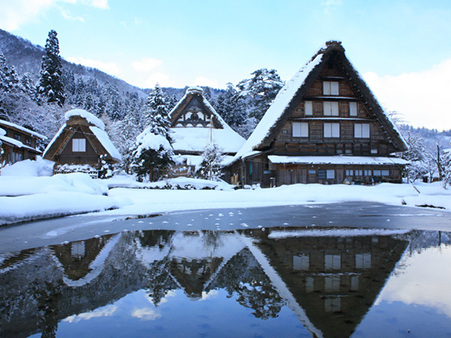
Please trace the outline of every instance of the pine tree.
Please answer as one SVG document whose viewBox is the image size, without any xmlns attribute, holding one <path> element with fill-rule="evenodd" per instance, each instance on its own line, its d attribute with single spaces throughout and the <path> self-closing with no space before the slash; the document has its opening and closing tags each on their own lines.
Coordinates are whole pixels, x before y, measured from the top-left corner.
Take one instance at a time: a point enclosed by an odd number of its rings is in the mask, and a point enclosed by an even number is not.
<svg viewBox="0 0 451 338">
<path fill-rule="evenodd" d="M 259 122 L 284 84 L 277 73 L 274 69 L 270 70 L 263 68 L 250 73 L 254 76 L 250 79 L 242 80 L 237 86 L 240 91 L 240 95 L 246 99 L 249 105 L 249 117 L 255 117 Z"/>
<path fill-rule="evenodd" d="M 164 136 L 172 144 L 172 140 L 170 136 L 170 123 L 168 119 L 169 109 L 168 104 L 168 100 L 165 93 L 162 91 L 161 87 L 157 84 L 153 92 L 151 92 L 147 98 L 143 114 L 143 123 L 145 127 L 149 127 L 152 129 L 150 131 L 155 134 Z"/>
<path fill-rule="evenodd" d="M 220 94 L 217 99 L 215 106 L 215 108 L 218 113 L 224 120 L 224 121 L 236 131 L 239 130 L 241 125 L 246 124 L 247 116 L 244 99 L 240 96 L 238 92 L 231 83 L 227 83 L 227 88 L 225 92 Z"/>
<path fill-rule="evenodd" d="M 146 128 L 137 138 L 134 146 L 132 150 L 132 169 L 138 176 L 141 181 L 144 177 L 148 176 L 150 181 L 156 181 L 168 175 L 169 169 L 174 162 L 173 158 L 174 154 L 171 144 L 173 139 L 170 136 L 170 123 L 168 119 L 168 110 L 167 101 L 165 95 L 157 83 L 153 92 L 149 94 L 144 109 L 144 120 Z"/>
<path fill-rule="evenodd" d="M 3 53 L 0 52 L 0 92 L 2 93 L 6 92 L 7 93 L 19 89 L 19 79 L 14 67 L 15 66 L 9 66 Z"/>
<path fill-rule="evenodd" d="M 45 53 L 42 60 L 40 76 L 40 80 L 37 92 L 44 101 L 50 103 L 56 103 L 61 107 L 63 106 L 66 99 L 62 79 L 62 67 L 59 46 L 59 42 L 57 36 L 57 31 L 51 30 L 46 41 L 45 49 Z"/>
</svg>

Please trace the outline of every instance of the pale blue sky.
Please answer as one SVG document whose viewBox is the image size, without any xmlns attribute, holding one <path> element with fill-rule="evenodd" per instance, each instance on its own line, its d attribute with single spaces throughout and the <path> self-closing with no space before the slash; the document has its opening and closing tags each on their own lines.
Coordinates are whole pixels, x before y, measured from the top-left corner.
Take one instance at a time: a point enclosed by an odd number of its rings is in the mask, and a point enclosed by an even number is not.
<svg viewBox="0 0 451 338">
<path fill-rule="evenodd" d="M 99 68 L 140 87 L 153 87 L 157 80 L 162 86 L 208 85 L 225 89 L 227 82 L 237 83 L 258 68 L 275 68 L 283 80 L 287 80 L 329 39 L 341 40 L 348 56 L 357 69 L 366 79 L 384 105 L 405 115 L 405 120 L 415 125 L 423 125 L 440 129 L 451 129 L 451 110 L 444 104 L 451 91 L 451 43 L 451 1 L 395 0 L 370 1 L 366 0 L 273 0 L 230 0 L 226 1 L 202 0 L 183 1 L 179 0 L 153 1 L 83 0 L 0 0 L 0 27 L 43 47 L 49 30 L 54 29 L 58 32 L 61 54 L 66 59 Z M 431 109 L 440 113 L 434 120 L 441 118 L 442 122 L 432 125 L 424 122 L 424 109 L 429 109 L 427 101 L 409 108 L 409 92 L 418 101 L 419 87 L 425 86 L 425 79 L 436 82 L 440 89 L 432 93 L 439 102 L 443 96 L 443 103 Z M 393 98 L 393 92 L 399 91 L 400 87 L 411 87 L 399 103 L 399 97 Z"/>
</svg>

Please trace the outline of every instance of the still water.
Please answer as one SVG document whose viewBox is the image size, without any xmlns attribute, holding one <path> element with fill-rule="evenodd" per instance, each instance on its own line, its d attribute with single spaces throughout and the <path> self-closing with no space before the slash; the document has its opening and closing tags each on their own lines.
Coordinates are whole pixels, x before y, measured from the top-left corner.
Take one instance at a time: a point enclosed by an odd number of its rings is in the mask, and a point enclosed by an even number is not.
<svg viewBox="0 0 451 338">
<path fill-rule="evenodd" d="M 262 228 L 230 231 L 127 231 L 86 240 L 4 254 L 0 254 L 0 337 L 8 337 L 279 337 L 449 337 L 451 333 L 451 233 L 423 231 L 318 229 Z"/>
</svg>

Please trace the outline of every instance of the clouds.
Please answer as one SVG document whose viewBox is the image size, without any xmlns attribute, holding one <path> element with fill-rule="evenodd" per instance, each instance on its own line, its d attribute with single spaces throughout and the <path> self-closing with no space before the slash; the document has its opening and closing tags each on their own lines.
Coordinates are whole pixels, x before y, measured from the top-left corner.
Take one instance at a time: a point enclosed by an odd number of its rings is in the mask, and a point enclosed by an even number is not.
<svg viewBox="0 0 451 338">
<path fill-rule="evenodd" d="M 71 16 L 68 10 L 61 7 L 60 6 L 64 4 L 81 4 L 86 6 L 90 6 L 101 9 L 109 9 L 108 0 L 15 0 L 13 1 L 2 1 L 2 9 L 0 12 L 0 26 L 7 31 L 13 31 L 19 29 L 24 24 L 29 22 L 38 21 L 42 15 L 52 8 L 56 7 L 60 7 L 61 14 L 64 18 L 69 20 L 84 21 L 84 19 L 80 17 L 75 17 Z"/>
<path fill-rule="evenodd" d="M 163 63 L 163 61 L 158 59 L 152 58 L 144 58 L 140 60 L 142 61 L 136 61 L 132 63 L 132 67 L 136 70 L 139 71 L 143 71 L 147 72 L 152 71 L 157 68 L 161 66 Z"/>
<path fill-rule="evenodd" d="M 380 102 L 387 109 L 399 112 L 405 123 L 410 124 L 416 127 L 424 127 L 441 130 L 446 130 L 451 129 L 451 112 L 448 103 L 451 92 L 451 59 L 447 59 L 439 64 L 434 66 L 430 69 L 419 72 L 404 73 L 397 76 L 381 76 L 372 72 L 368 72 L 363 75 L 366 81 Z"/>
</svg>

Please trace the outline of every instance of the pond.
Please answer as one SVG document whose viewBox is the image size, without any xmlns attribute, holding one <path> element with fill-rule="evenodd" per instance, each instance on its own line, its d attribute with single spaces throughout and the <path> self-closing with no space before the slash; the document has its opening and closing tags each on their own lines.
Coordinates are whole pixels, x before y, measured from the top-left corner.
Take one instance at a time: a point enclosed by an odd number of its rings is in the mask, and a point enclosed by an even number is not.
<svg viewBox="0 0 451 338">
<path fill-rule="evenodd" d="M 276 227 L 225 231 L 200 230 L 196 231 L 156 230 L 125 231 L 73 242 L 0 254 L 0 337 L 179 337 L 382 337 L 442 337 L 451 335 L 451 293 L 448 286 L 451 276 L 451 233 L 436 231 L 366 229 L 304 229 Z"/>
</svg>

